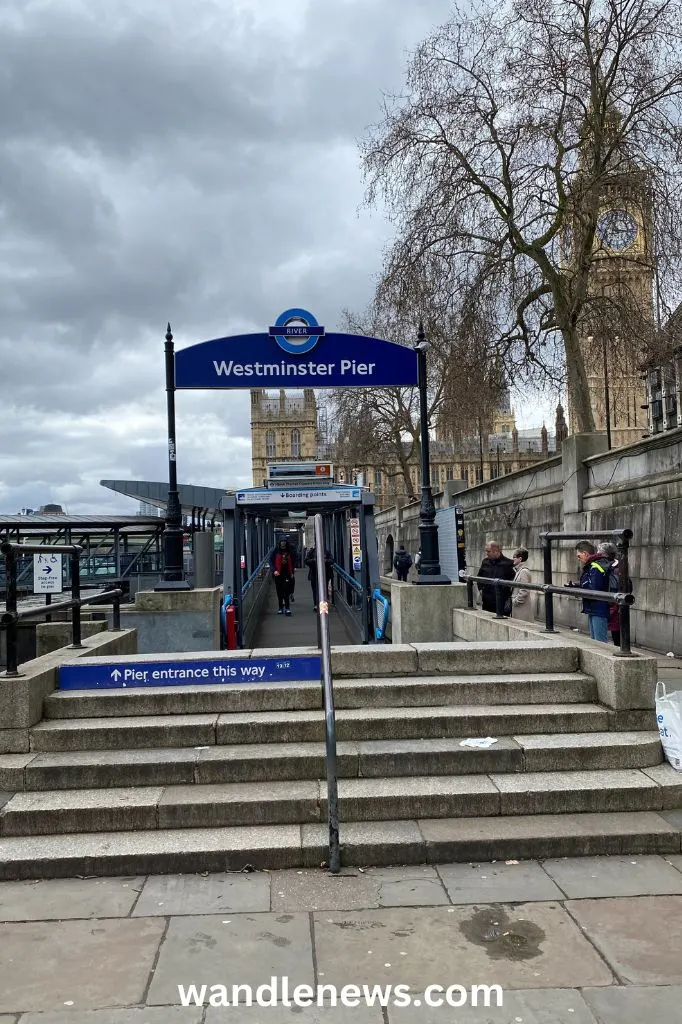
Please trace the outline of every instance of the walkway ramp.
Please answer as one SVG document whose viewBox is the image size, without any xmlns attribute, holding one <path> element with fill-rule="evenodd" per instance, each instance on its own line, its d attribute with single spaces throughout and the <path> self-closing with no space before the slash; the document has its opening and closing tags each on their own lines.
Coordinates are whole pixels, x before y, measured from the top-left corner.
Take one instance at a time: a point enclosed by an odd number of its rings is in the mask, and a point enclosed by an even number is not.
<svg viewBox="0 0 682 1024">
<path fill-rule="evenodd" d="M 270 587 L 270 592 L 254 637 L 254 648 L 267 649 L 287 649 L 293 647 L 317 647 L 317 615 L 314 610 L 311 586 L 307 577 L 307 570 L 297 570 L 296 575 L 296 583 L 293 603 L 290 604 L 292 616 L 278 615 L 278 602 L 274 582 Z M 353 642 L 349 637 L 343 622 L 333 606 L 330 602 L 329 624 L 331 643 L 335 646 L 349 645 Z"/>
</svg>

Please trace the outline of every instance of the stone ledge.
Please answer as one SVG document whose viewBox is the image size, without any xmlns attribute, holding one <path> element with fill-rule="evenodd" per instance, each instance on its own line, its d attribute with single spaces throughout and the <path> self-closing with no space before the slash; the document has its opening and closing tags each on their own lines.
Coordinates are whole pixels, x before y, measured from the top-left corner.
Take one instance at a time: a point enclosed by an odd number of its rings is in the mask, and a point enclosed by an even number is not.
<svg viewBox="0 0 682 1024">
<path fill-rule="evenodd" d="M 620 656 L 613 645 L 600 643 L 580 634 L 560 629 L 554 635 L 545 633 L 541 622 L 516 622 L 512 619 L 499 620 L 491 614 L 473 609 L 454 609 L 453 614 L 453 636 L 471 641 L 505 641 L 541 640 L 545 643 L 572 646 L 578 649 L 582 671 L 596 680 L 600 702 L 615 711 L 652 709 L 655 704 L 655 691 L 658 672 L 657 658 L 644 655 Z"/>
<path fill-rule="evenodd" d="M 135 630 L 123 630 L 119 632 L 100 632 L 83 640 L 83 647 L 79 649 L 65 647 L 20 665 L 18 677 L 0 676 L 0 748 L 3 753 L 22 752 L 26 750 L 25 732 L 43 718 L 43 703 L 46 697 L 56 689 L 59 666 L 89 656 L 103 657 L 134 653 L 137 645 L 137 636 Z"/>
</svg>

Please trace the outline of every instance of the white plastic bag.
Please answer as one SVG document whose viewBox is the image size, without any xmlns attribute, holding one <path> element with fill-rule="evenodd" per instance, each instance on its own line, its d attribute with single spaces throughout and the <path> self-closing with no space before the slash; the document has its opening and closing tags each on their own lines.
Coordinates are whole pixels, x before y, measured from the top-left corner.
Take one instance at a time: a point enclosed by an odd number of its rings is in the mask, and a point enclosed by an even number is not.
<svg viewBox="0 0 682 1024">
<path fill-rule="evenodd" d="M 675 770 L 682 771 L 682 689 L 667 694 L 665 684 L 659 680 L 656 691 L 656 709 L 657 723 L 664 752 L 668 761 Z"/>
</svg>

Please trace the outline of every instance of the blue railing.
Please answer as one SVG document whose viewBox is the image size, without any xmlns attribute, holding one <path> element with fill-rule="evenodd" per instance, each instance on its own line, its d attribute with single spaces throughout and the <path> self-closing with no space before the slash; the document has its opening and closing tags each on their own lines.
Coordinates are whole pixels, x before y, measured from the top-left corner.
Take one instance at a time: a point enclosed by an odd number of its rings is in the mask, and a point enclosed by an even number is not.
<svg viewBox="0 0 682 1024">
<path fill-rule="evenodd" d="M 264 566 L 269 565 L 269 553 L 262 560 L 244 584 L 241 593 L 243 598 L 258 577 Z"/>
<path fill-rule="evenodd" d="M 233 599 L 231 594 L 227 594 L 223 599 L 221 603 L 221 626 L 223 634 L 226 638 L 227 633 L 226 626 L 226 610 L 232 603 Z"/>
<path fill-rule="evenodd" d="M 363 587 L 358 581 L 339 565 L 337 563 L 333 563 L 333 568 L 343 580 L 349 584 L 353 589 L 360 593 L 363 593 Z"/>
<path fill-rule="evenodd" d="M 376 640 L 381 640 L 385 639 L 386 632 L 388 625 L 390 613 L 390 602 L 381 591 L 379 588 L 375 588 L 372 595 L 375 600 L 383 605 L 383 618 L 380 625 L 375 630 L 375 636 Z"/>
</svg>

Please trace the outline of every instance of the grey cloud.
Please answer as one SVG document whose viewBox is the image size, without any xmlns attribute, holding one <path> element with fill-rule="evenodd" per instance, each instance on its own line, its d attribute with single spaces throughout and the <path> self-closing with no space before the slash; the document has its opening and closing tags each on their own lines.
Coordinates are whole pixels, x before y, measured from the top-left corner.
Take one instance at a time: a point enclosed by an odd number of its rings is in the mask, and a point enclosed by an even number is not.
<svg viewBox="0 0 682 1024">
<path fill-rule="evenodd" d="M 38 5 L 6 0 L 0 15 L 0 508 L 8 511 L 64 493 L 75 509 L 113 507 L 97 481 L 106 477 L 165 477 L 163 334 L 170 318 L 178 346 L 239 331 L 260 330 L 286 305 L 308 305 L 328 327 L 337 327 L 342 308 L 363 308 L 370 298 L 388 228 L 382 217 L 365 212 L 355 140 L 377 116 L 381 91 L 400 88 L 406 51 L 448 14 L 448 0 L 427 0 L 419 6 L 381 0 L 204 0 L 200 6 L 188 0 L 121 0 L 116 5 L 63 0 Z M 178 395 L 179 469 L 183 479 L 213 485 L 250 482 L 248 399 L 244 393 Z"/>
</svg>

